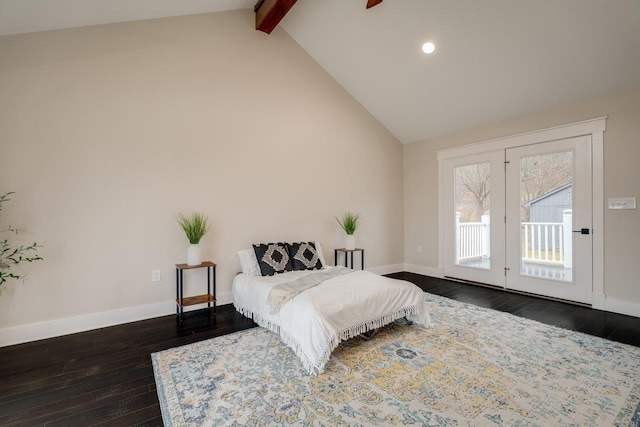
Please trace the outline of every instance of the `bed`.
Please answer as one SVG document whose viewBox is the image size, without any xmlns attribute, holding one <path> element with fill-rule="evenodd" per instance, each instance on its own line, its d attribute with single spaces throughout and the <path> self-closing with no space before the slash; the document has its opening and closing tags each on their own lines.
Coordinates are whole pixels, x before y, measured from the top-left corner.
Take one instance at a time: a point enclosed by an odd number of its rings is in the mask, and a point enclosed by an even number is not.
<svg viewBox="0 0 640 427">
<path fill-rule="evenodd" d="M 309 374 L 318 374 L 322 372 L 333 351 L 342 341 L 380 327 L 405 317 L 419 327 L 426 327 L 431 325 L 423 291 L 412 283 L 381 276 L 367 271 L 356 271 L 340 267 L 330 267 L 324 266 L 319 269 L 284 272 L 267 276 L 256 275 L 246 271 L 237 275 L 233 283 L 234 307 L 242 314 L 254 320 L 258 325 L 279 334 L 284 343 L 292 348 Z M 281 292 L 284 287 L 287 297 L 274 304 L 273 293 Z M 305 290 L 288 292 L 300 288 Z"/>
</svg>

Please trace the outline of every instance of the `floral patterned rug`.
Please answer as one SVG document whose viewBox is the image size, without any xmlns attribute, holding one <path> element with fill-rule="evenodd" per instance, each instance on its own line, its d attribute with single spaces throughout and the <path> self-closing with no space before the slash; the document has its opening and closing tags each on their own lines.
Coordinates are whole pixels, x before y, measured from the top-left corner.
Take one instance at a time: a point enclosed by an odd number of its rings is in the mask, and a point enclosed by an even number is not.
<svg viewBox="0 0 640 427">
<path fill-rule="evenodd" d="M 394 324 L 383 328 L 369 340 L 357 338 L 342 343 L 334 352 L 323 374 L 313 377 L 305 374 L 300 362 L 275 334 L 260 327 L 153 354 L 152 358 L 162 413 L 165 426 L 272 425 L 373 426 L 413 425 L 436 426 L 640 426 L 640 349 L 436 296 L 425 293 L 435 327 L 430 329 Z"/>
</svg>

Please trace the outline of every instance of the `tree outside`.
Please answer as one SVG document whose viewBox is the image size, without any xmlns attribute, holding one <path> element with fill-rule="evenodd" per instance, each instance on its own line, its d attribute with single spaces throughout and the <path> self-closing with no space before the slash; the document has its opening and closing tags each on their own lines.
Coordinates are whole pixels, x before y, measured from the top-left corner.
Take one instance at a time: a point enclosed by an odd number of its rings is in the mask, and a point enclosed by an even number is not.
<svg viewBox="0 0 640 427">
<path fill-rule="evenodd" d="M 490 163 L 481 163 L 457 167 L 455 170 L 456 212 L 461 213 L 460 222 L 480 222 L 482 215 L 489 214 L 490 204 Z"/>
<path fill-rule="evenodd" d="M 573 157 L 571 152 L 561 152 L 549 154 L 539 155 L 522 158 L 520 166 L 521 171 L 520 202 L 524 204 L 572 181 Z M 455 173 L 456 211 L 461 213 L 460 222 L 481 222 L 481 216 L 490 214 L 490 163 L 475 164 L 457 167 Z M 522 221 L 527 222 L 530 217 L 529 208 L 522 207 Z"/>
<path fill-rule="evenodd" d="M 520 167 L 521 181 L 520 193 L 522 205 L 541 196 L 559 187 L 572 182 L 573 157 L 572 152 L 562 152 L 558 153 L 546 154 L 522 158 Z M 528 222 L 530 218 L 530 211 L 529 207 L 522 207 L 521 218 L 522 222 Z"/>
</svg>

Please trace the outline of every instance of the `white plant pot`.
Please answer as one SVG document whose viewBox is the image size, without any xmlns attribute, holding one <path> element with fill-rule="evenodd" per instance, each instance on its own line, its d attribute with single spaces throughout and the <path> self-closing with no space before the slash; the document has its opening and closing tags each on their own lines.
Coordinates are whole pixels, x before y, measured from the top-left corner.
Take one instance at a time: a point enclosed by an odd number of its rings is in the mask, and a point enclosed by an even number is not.
<svg viewBox="0 0 640 427">
<path fill-rule="evenodd" d="M 354 235 L 347 235 L 345 238 L 345 249 L 350 250 L 356 249 L 355 248 L 355 239 Z"/>
<path fill-rule="evenodd" d="M 187 251 L 187 265 L 191 266 L 200 265 L 202 262 L 202 253 L 199 244 L 191 244 Z"/>
</svg>

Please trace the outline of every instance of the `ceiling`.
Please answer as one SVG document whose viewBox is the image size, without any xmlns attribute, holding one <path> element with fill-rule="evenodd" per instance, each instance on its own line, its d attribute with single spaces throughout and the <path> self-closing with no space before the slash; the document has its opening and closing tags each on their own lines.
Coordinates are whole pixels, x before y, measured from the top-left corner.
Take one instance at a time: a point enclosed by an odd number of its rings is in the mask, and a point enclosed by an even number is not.
<svg viewBox="0 0 640 427">
<path fill-rule="evenodd" d="M 563 0 L 559 1 L 499 0 L 388 0 L 369 10 L 365 9 L 366 0 L 299 0 L 280 24 L 297 42 L 401 142 L 409 143 L 541 110 L 595 96 L 640 86 L 640 0 Z M 252 8 L 256 0 L 0 0 L 0 35 L 227 10 Z M 422 54 L 421 46 L 426 40 L 436 43 L 435 54 Z"/>
</svg>

